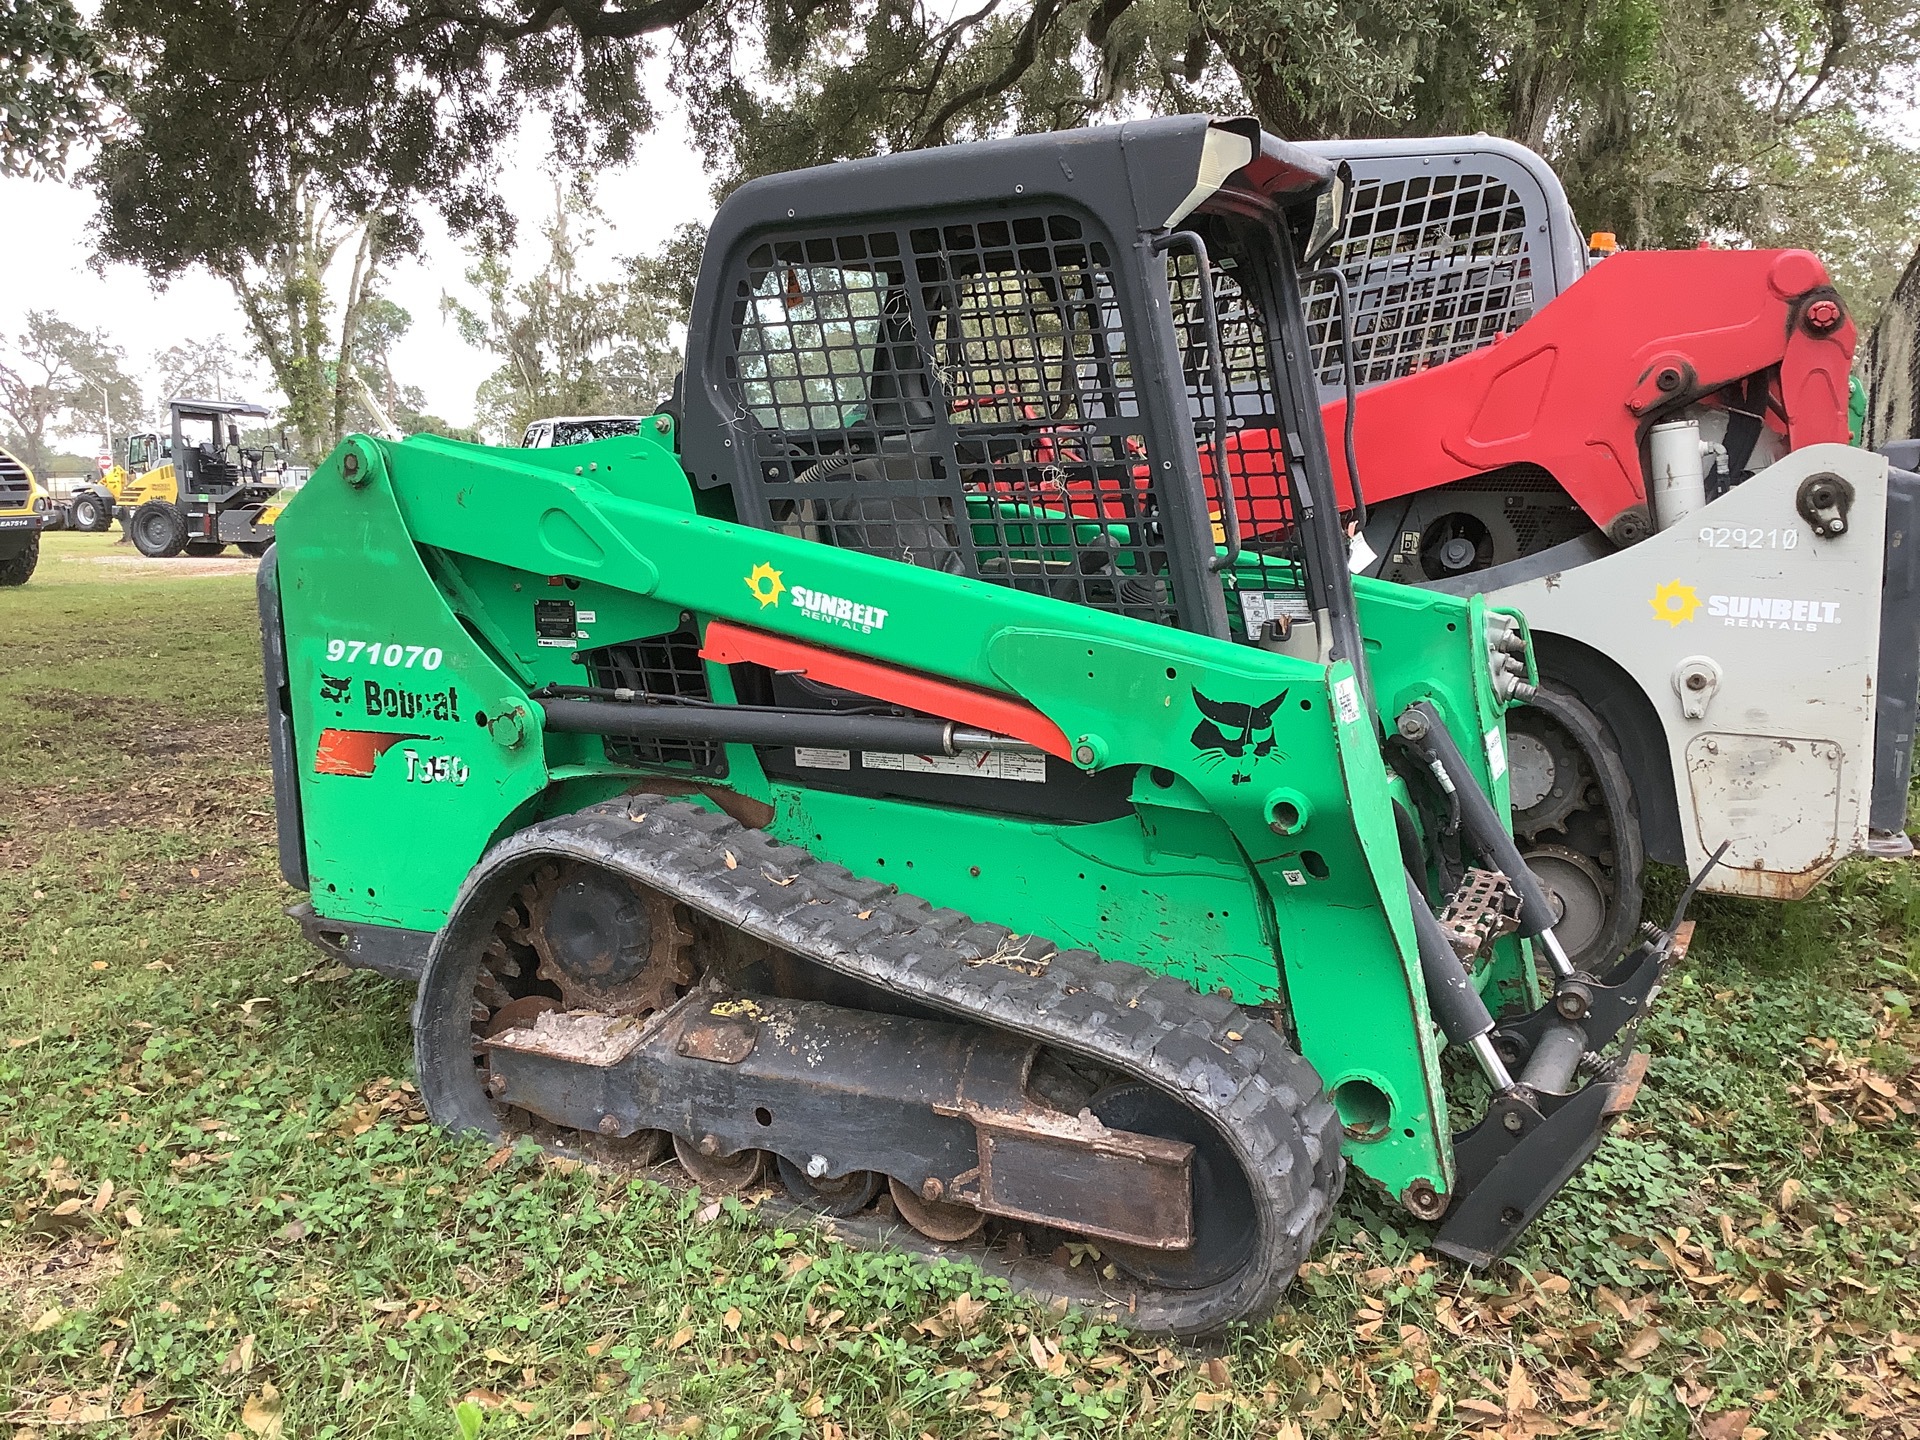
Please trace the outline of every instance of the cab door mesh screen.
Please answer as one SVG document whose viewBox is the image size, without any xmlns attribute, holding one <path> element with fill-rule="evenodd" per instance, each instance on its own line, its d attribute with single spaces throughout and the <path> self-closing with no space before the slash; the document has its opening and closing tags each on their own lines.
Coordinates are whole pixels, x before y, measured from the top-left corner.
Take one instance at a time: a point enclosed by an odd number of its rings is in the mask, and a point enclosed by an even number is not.
<svg viewBox="0 0 1920 1440">
<path fill-rule="evenodd" d="M 1524 201 L 1506 182 L 1484 173 L 1454 173 L 1357 180 L 1345 226 L 1320 264 L 1343 272 L 1349 288 L 1356 380 L 1361 387 L 1404 376 L 1470 353 L 1530 319 L 1536 307 L 1534 233 Z M 1306 314 L 1316 379 L 1322 387 L 1343 384 L 1339 309 L 1332 284 L 1325 279 L 1307 283 Z"/>
<path fill-rule="evenodd" d="M 733 439 L 754 458 L 743 519 L 826 543 L 1161 622 L 1176 621 L 1149 447 L 1138 406 L 1110 248 L 1085 220 L 1059 212 L 773 239 L 747 254 L 732 279 L 732 341 L 725 377 L 737 400 Z"/>
<path fill-rule="evenodd" d="M 1241 553 L 1229 579 L 1239 595 L 1230 594 L 1250 635 L 1258 632 L 1261 621 L 1285 617 L 1290 621 L 1310 618 L 1289 455 L 1298 451 L 1297 438 L 1289 448 L 1288 423 L 1275 378 L 1272 274 L 1256 237 L 1216 219 L 1208 234 L 1216 315 L 1227 390 L 1226 466 L 1241 533 Z M 1226 535 L 1212 442 L 1215 402 L 1208 361 L 1200 269 L 1194 253 L 1177 248 L 1169 253 L 1169 285 L 1189 410 L 1195 421 L 1196 441 L 1215 545 L 1224 545 Z"/>
</svg>

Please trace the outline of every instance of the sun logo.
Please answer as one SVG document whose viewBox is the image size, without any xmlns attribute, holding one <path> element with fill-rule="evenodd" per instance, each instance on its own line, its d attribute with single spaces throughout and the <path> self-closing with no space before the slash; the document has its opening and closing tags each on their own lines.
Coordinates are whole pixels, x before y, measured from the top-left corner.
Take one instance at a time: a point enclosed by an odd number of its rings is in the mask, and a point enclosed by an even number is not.
<svg viewBox="0 0 1920 1440">
<path fill-rule="evenodd" d="M 1656 616 L 1676 628 L 1681 624 L 1691 620 L 1701 603 L 1694 588 L 1680 581 L 1676 580 L 1659 586 L 1650 602 Z"/>
<path fill-rule="evenodd" d="M 780 572 L 766 562 L 755 566 L 745 582 L 763 608 L 775 605 L 785 589 Z"/>
</svg>

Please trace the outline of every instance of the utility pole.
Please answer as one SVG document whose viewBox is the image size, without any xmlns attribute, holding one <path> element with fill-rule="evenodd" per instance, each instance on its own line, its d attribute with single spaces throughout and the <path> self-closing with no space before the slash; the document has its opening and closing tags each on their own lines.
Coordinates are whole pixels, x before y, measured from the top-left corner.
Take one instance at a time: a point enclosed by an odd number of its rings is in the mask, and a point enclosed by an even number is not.
<svg viewBox="0 0 1920 1440">
<path fill-rule="evenodd" d="M 101 393 L 102 403 L 103 434 L 105 443 L 104 452 L 108 458 L 108 467 L 111 468 L 113 449 L 111 429 L 110 396 L 107 386 L 91 377 L 85 377 L 88 383 Z"/>
</svg>

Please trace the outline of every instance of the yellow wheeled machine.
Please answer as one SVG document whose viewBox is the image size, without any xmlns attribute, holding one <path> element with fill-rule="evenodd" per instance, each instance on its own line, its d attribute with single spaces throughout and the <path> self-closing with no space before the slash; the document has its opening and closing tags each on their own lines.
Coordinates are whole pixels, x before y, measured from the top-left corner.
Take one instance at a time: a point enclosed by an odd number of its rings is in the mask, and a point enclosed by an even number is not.
<svg viewBox="0 0 1920 1440">
<path fill-rule="evenodd" d="M 141 554 L 154 558 L 217 555 L 230 543 L 251 555 L 263 554 L 274 537 L 268 509 L 280 488 L 278 473 L 267 466 L 268 449 L 242 449 L 239 425 L 241 418 L 266 418 L 268 410 L 250 402 L 180 399 L 170 402 L 170 430 L 129 436 L 126 466 L 111 469 L 96 487 L 110 499 L 112 513 Z"/>
<path fill-rule="evenodd" d="M 30 469 L 10 453 L 0 449 L 0 586 L 15 586 L 25 584 L 37 568 L 40 546 L 40 532 L 44 526 L 47 501 Z"/>
</svg>

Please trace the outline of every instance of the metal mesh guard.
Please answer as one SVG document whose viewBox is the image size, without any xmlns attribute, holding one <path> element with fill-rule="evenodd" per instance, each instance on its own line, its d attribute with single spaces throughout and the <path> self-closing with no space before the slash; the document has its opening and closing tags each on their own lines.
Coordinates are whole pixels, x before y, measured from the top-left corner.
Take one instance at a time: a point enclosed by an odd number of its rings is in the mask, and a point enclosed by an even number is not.
<svg viewBox="0 0 1920 1440">
<path fill-rule="evenodd" d="M 1535 311 L 1535 252 L 1525 204 L 1507 183 L 1489 174 L 1471 172 L 1358 180 L 1345 227 L 1322 263 L 1342 271 L 1349 284 L 1356 380 L 1363 387 L 1411 374 L 1468 354 L 1524 323 Z M 1333 286 L 1324 278 L 1307 285 L 1306 312 L 1313 367 L 1322 388 L 1342 385 L 1340 315 Z"/>
<path fill-rule="evenodd" d="M 1134 387 L 1132 350 L 1108 247 L 1072 214 L 1038 214 L 769 241 L 748 255 L 735 280 L 730 378 L 740 406 L 736 434 L 751 438 L 758 521 L 799 536 L 1162 623 L 1177 623 L 1155 460 Z M 1229 398 L 1228 460 L 1245 547 L 1234 583 L 1274 597 L 1301 591 L 1302 574 L 1268 315 L 1274 302 L 1249 233 L 1217 223 L 1212 277 Z M 1214 409 L 1199 267 L 1190 250 L 1167 255 L 1169 293 L 1189 416 L 1199 435 L 1212 436 Z M 1225 537 L 1210 444 L 1199 453 L 1216 545 Z"/>
<path fill-rule="evenodd" d="M 631 689 L 654 700 L 707 702 L 711 697 L 705 665 L 699 656 L 700 638 L 691 620 L 685 620 L 673 631 L 649 639 L 582 652 L 580 658 L 596 687 Z M 724 756 L 720 745 L 714 741 L 607 736 L 602 743 L 608 760 L 618 764 L 654 766 L 665 765 L 689 766 L 703 773 L 720 773 Z"/>
</svg>

